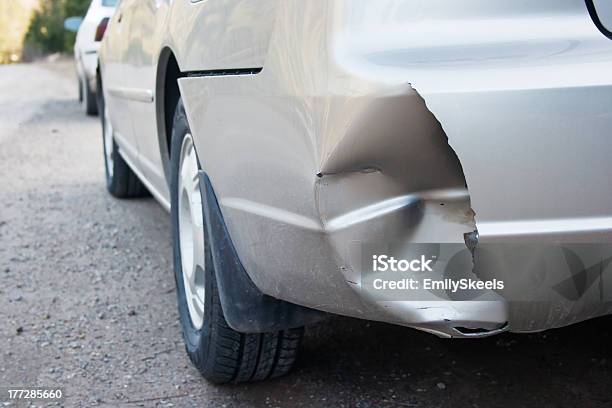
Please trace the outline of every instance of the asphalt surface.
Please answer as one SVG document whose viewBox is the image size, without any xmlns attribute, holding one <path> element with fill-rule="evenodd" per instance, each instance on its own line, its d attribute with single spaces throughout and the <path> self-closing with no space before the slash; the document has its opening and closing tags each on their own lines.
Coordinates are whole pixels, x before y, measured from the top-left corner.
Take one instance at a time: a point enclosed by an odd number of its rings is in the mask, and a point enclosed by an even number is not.
<svg viewBox="0 0 612 408">
<path fill-rule="evenodd" d="M 483 340 L 444 340 L 406 328 L 341 318 L 308 329 L 296 369 L 289 376 L 269 382 L 234 386 L 213 386 L 202 380 L 184 353 L 177 313 L 171 263 L 169 217 L 153 199 L 118 201 L 105 192 L 99 119 L 85 117 L 76 101 L 76 83 L 70 61 L 29 65 L 0 66 L 0 387 L 64 387 L 64 406 L 354 407 L 612 407 L 612 318 L 604 318 L 541 334 L 519 335 L 507 334 Z"/>
</svg>

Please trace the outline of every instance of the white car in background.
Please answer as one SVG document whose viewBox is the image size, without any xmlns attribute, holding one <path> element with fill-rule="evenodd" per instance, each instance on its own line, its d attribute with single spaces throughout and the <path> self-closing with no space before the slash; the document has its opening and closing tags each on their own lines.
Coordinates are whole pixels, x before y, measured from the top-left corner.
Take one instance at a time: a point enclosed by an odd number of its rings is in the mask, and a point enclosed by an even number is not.
<svg viewBox="0 0 612 408">
<path fill-rule="evenodd" d="M 96 97 L 96 75 L 98 60 L 97 53 L 108 24 L 114 13 L 118 0 L 93 0 L 86 15 L 83 19 L 79 27 L 74 48 L 79 94 L 79 100 L 82 104 L 84 111 L 89 115 L 95 115 L 98 111 Z"/>
</svg>

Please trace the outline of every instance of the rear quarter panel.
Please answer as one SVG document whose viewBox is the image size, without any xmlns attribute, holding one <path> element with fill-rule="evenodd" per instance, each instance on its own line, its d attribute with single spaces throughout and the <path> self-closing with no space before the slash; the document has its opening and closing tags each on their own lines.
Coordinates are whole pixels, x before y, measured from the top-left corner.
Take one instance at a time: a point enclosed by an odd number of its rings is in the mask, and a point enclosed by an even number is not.
<svg viewBox="0 0 612 408">
<path fill-rule="evenodd" d="M 213 0 L 192 2 L 185 0 L 178 0 L 173 3 L 173 7 L 168 23 L 166 43 L 174 52 L 182 72 L 191 71 L 259 67 L 263 66 L 268 48 L 276 14 L 275 11 L 279 2 L 275 0 Z"/>
</svg>

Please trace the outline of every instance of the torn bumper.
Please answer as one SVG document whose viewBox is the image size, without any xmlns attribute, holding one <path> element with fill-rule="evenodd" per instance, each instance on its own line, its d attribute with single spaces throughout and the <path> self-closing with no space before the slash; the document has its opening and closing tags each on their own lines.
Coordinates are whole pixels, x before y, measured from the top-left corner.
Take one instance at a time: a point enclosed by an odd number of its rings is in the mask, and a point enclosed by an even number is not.
<svg viewBox="0 0 612 408">
<path fill-rule="evenodd" d="M 474 273 L 481 279 L 499 278 L 506 282 L 506 290 L 497 292 L 507 302 L 509 327 L 513 331 L 534 331 L 563 326 L 612 312 L 609 259 L 612 255 L 612 144 L 610 140 L 612 119 L 612 42 L 598 31 L 583 1 L 544 1 L 534 4 L 491 2 L 446 2 L 425 5 L 409 12 L 398 7 L 392 19 L 382 12 L 391 2 L 380 2 L 370 10 L 369 18 L 362 18 L 339 6 L 337 20 L 344 29 L 335 42 L 339 64 L 352 75 L 392 84 L 402 80 L 408 81 L 423 99 L 426 106 L 439 122 L 462 166 L 480 240 L 474 259 Z"/>
</svg>

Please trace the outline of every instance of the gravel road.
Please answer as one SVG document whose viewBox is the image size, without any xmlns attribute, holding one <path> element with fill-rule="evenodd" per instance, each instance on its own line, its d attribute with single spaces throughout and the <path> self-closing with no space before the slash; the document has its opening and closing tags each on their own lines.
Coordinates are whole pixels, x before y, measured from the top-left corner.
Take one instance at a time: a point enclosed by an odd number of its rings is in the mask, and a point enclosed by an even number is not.
<svg viewBox="0 0 612 408">
<path fill-rule="evenodd" d="M 184 352 L 177 315 L 171 264 L 169 217 L 153 199 L 117 201 L 105 193 L 99 119 L 85 117 L 76 101 L 76 83 L 70 60 L 26 65 L 0 66 L 0 386 L 63 386 L 66 395 L 65 406 L 352 407 L 612 407 L 612 319 L 605 318 L 542 334 L 524 335 L 507 334 L 483 340 L 445 340 L 404 328 L 337 317 L 308 331 L 296 370 L 285 378 L 258 384 L 219 387 L 207 384 L 191 366 Z"/>
</svg>

